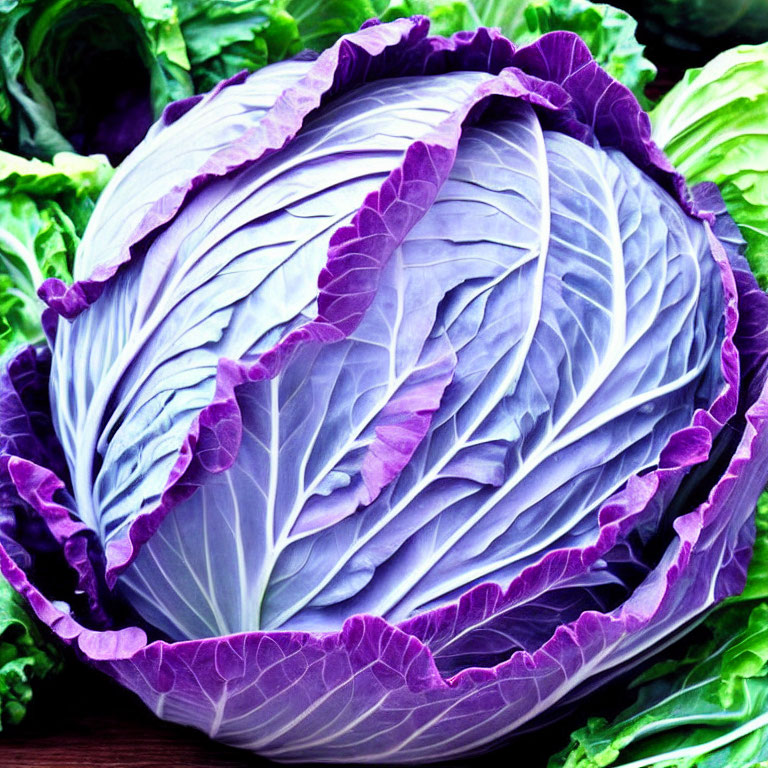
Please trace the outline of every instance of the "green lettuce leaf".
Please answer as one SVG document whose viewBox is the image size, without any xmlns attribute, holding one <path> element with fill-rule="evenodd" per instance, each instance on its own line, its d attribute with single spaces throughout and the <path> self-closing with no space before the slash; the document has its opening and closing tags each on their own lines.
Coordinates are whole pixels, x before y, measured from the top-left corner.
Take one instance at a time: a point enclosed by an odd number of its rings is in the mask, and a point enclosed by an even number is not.
<svg viewBox="0 0 768 768">
<path fill-rule="evenodd" d="M 243 69 L 252 71 L 299 52 L 305 44 L 300 38 L 296 21 L 286 10 L 276 3 L 268 0 L 180 0 L 177 4 L 182 33 L 189 59 L 193 81 L 197 92 L 210 90 L 221 80 Z"/>
<path fill-rule="evenodd" d="M 24 716 L 33 693 L 33 687 L 36 681 L 60 670 L 62 663 L 59 653 L 41 634 L 36 624 L 27 613 L 20 595 L 0 576 L 0 730 L 10 725 L 17 724 Z"/>
<path fill-rule="evenodd" d="M 741 595 L 730 599 L 730 602 L 737 602 L 757 600 L 768 600 L 768 491 L 759 498 L 755 517 L 756 527 L 756 539 L 745 588 Z"/>
<path fill-rule="evenodd" d="M 40 319 L 43 306 L 35 293 L 41 282 L 50 276 L 71 281 L 71 268 L 77 247 L 99 193 L 111 175 L 112 170 L 103 156 L 84 157 L 69 153 L 55 155 L 52 163 L 25 159 L 0 151 L 0 354 L 12 346 L 41 341 L 43 337 Z"/>
<path fill-rule="evenodd" d="M 762 287 L 768 290 L 768 119 L 768 43 L 757 46 L 740 46 L 722 53 L 702 68 L 688 71 L 682 81 L 671 90 L 651 113 L 655 140 L 692 185 L 705 180 L 715 182 L 720 188 L 729 212 L 738 225 L 748 245 L 746 256 Z"/>
<path fill-rule="evenodd" d="M 728 601 L 711 615 L 700 630 L 706 637 L 687 649 L 683 658 L 663 661 L 653 666 L 631 684 L 638 692 L 636 702 L 610 722 L 602 718 L 589 718 L 587 725 L 572 734 L 570 747 L 550 760 L 549 768 L 763 768 L 768 760 L 768 602 L 763 602 L 768 595 L 768 495 L 763 494 L 758 504 L 756 545 L 744 593 Z"/>
<path fill-rule="evenodd" d="M 319 52 L 334 44 L 341 35 L 356 31 L 364 21 L 380 15 L 377 4 L 369 0 L 284 0 L 283 7 L 296 21 L 301 38 L 303 47 Z M 406 11 L 401 15 L 406 16 L 413 14 Z"/>
</svg>

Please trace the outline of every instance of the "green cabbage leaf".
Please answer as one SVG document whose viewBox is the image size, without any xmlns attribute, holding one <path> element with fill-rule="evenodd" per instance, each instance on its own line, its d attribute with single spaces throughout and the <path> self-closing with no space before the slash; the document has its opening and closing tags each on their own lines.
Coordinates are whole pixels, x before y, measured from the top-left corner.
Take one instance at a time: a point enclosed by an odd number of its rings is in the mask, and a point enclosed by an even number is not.
<svg viewBox="0 0 768 768">
<path fill-rule="evenodd" d="M 42 634 L 37 624 L 27 613 L 21 597 L 5 580 L 0 577 L 0 730 L 20 722 L 25 715 L 37 681 L 59 671 L 62 665 L 61 657 L 58 651 Z"/>
<path fill-rule="evenodd" d="M 715 182 L 722 192 L 728 211 L 738 225 L 748 245 L 746 256 L 762 287 L 768 288 L 768 120 L 768 43 L 756 46 L 739 46 L 720 54 L 703 68 L 689 70 L 683 79 L 661 101 L 651 114 L 655 140 L 691 185 L 705 181 Z"/>
<path fill-rule="evenodd" d="M 104 156 L 84 157 L 69 153 L 59 153 L 51 163 L 23 158 L 0 151 L 0 354 L 14 346 L 42 341 L 43 334 L 39 318 L 44 306 L 35 293 L 42 281 L 50 277 L 71 280 L 71 269 L 76 250 L 99 193 L 113 172 Z"/>
</svg>

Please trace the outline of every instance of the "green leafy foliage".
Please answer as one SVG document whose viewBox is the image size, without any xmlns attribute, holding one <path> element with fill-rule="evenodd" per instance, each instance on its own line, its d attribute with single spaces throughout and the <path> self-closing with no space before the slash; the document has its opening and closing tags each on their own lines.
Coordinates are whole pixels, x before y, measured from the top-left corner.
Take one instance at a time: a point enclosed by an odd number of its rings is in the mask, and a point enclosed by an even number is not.
<svg viewBox="0 0 768 768">
<path fill-rule="evenodd" d="M 60 670 L 62 662 L 56 648 L 43 638 L 36 624 L 26 612 L 22 599 L 0 576 L 0 730 L 10 725 L 17 724 L 24 716 L 33 693 L 33 687 L 36 681 Z"/>
<path fill-rule="evenodd" d="M 56 155 L 52 163 L 25 159 L 0 151 L 0 354 L 11 346 L 43 340 L 40 319 L 42 304 L 35 292 L 42 281 L 50 276 L 68 279 L 76 250 L 97 196 L 113 172 L 105 159 L 97 157 L 88 158 L 68 153 Z"/>
<path fill-rule="evenodd" d="M 705 180 L 715 182 L 720 188 L 729 212 L 739 226 L 748 244 L 747 257 L 763 288 L 768 288 L 768 123 L 768 43 L 757 46 L 740 46 L 722 53 L 704 67 L 688 71 L 682 81 L 669 92 L 651 114 L 656 141 L 692 185 Z"/>
<path fill-rule="evenodd" d="M 276 3 L 256 0 L 187 0 L 177 3 L 182 33 L 189 59 L 195 90 L 199 92 L 211 89 L 222 79 L 244 69 L 253 71 L 270 63 L 281 60 L 299 51 L 302 46 L 294 18 Z"/>
<path fill-rule="evenodd" d="M 296 21 L 303 46 L 316 51 L 321 51 L 333 44 L 342 35 L 356 31 L 366 20 L 379 16 L 379 8 L 377 3 L 370 0 L 285 0 L 284 8 Z M 405 12 L 403 16 L 412 14 Z"/>
<path fill-rule="evenodd" d="M 682 658 L 660 662 L 636 679 L 632 685 L 638 692 L 637 701 L 610 723 L 602 718 L 589 719 L 586 726 L 573 733 L 570 747 L 550 760 L 549 768 L 745 768 L 762 768 L 768 760 L 768 602 L 763 602 L 768 595 L 768 494 L 763 494 L 758 505 L 756 546 L 744 594 L 728 601 L 708 618 L 701 632 L 707 637 L 688 649 Z"/>
<path fill-rule="evenodd" d="M 298 52 L 302 46 L 295 22 L 278 0 L 0 0 L 0 140 L 5 148 L 18 153 L 49 159 L 60 151 L 75 151 L 87 154 L 104 152 L 116 163 L 135 146 L 169 102 L 209 89 L 222 79 L 244 69 L 253 70 Z"/>
</svg>

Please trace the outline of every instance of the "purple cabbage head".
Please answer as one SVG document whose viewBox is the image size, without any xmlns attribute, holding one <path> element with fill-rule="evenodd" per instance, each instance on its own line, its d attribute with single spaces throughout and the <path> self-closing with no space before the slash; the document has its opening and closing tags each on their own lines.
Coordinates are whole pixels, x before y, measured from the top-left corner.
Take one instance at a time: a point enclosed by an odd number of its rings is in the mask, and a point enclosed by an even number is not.
<svg viewBox="0 0 768 768">
<path fill-rule="evenodd" d="M 50 281 L 42 289 L 52 349 L 24 349 L 4 366 L 0 412 L 0 555 L 3 573 L 59 637 L 138 695 L 161 717 L 198 727 L 222 741 L 283 761 L 414 763 L 470 754 L 554 717 L 558 709 L 660 648 L 719 600 L 742 589 L 753 540 L 752 508 L 768 476 L 768 305 L 739 253 L 740 243 L 713 187 L 692 196 L 650 138 L 649 121 L 629 91 L 600 70 L 576 35 L 554 32 L 519 50 L 493 30 L 430 38 L 425 18 L 362 28 L 313 61 L 290 61 L 226 81 L 207 96 L 173 104 L 121 167 L 100 201 L 79 252 L 73 286 Z"/>
</svg>

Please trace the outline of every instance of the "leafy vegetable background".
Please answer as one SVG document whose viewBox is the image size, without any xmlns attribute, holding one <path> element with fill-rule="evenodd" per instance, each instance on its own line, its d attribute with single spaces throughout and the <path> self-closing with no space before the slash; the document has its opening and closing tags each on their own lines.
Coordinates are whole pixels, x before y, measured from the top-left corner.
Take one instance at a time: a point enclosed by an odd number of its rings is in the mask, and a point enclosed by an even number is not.
<svg viewBox="0 0 768 768">
<path fill-rule="evenodd" d="M 94 203 L 112 173 L 170 102 L 212 89 L 220 80 L 309 50 L 321 51 L 374 15 L 385 21 L 415 14 L 430 15 L 435 33 L 446 35 L 480 26 L 497 26 L 515 42 L 527 42 L 550 30 L 565 29 L 580 33 L 601 65 L 636 94 L 646 108 L 653 106 L 646 92 L 657 71 L 637 37 L 636 22 L 626 11 L 581 0 L 239 0 L 0 0 L 0 353 L 44 339 L 36 288 L 48 276 L 70 281 L 74 258 Z M 571 746 L 550 760 L 550 768 L 755 766 L 768 759 L 768 497 L 763 497 L 758 512 L 758 541 L 745 594 L 716 610 L 675 652 L 642 673 L 635 682 L 637 702 L 611 719 L 592 718 L 573 734 Z M 656 0 L 650 3 L 621 3 L 641 17 L 641 35 L 664 65 L 687 50 L 697 65 L 732 43 L 753 42 L 723 52 L 704 67 L 689 70 L 651 112 L 655 139 L 690 182 L 716 181 L 748 245 L 747 256 L 763 287 L 768 287 L 768 33 L 768 8 L 758 0 L 735 3 Z M 16 594 L 0 581 L 0 725 L 17 722 L 25 712 L 34 679 L 55 671 L 60 665 L 58 654 L 25 613 Z"/>
<path fill-rule="evenodd" d="M 31 698 L 34 682 L 60 670 L 62 663 L 59 651 L 44 636 L 25 610 L 22 598 L 4 580 L 0 580 L 0 729 L 18 723 L 25 715 Z"/>
<path fill-rule="evenodd" d="M 704 67 L 689 70 L 651 113 L 656 141 L 691 184 L 709 180 L 718 184 L 730 213 L 738 225 L 748 245 L 747 254 L 751 266 L 763 288 L 768 288 L 768 124 L 768 43 L 754 46 L 742 45 L 721 53 Z"/>
</svg>

